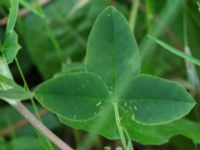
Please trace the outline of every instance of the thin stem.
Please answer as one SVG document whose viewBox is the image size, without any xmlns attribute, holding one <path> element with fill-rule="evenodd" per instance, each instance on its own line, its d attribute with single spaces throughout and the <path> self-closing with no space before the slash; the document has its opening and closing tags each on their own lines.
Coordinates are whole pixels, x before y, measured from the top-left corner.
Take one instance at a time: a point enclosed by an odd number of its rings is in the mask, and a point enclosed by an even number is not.
<svg viewBox="0 0 200 150">
<path fill-rule="evenodd" d="M 195 67 L 194 64 L 186 60 L 185 63 L 186 64 L 187 76 L 189 81 L 192 85 L 193 86 L 193 90 L 197 93 L 199 93 L 200 91 L 200 80 L 199 80 L 197 72 Z M 187 23 L 187 17 L 186 8 L 185 8 L 183 16 L 183 30 L 184 46 L 184 51 L 187 55 L 192 56 L 192 55 L 189 44 L 188 39 Z"/>
<path fill-rule="evenodd" d="M 116 122 L 119 133 L 123 148 L 125 149 L 123 150 L 127 150 L 127 146 L 125 138 L 123 131 L 123 129 L 120 124 L 120 118 L 118 108 L 118 104 L 119 103 L 115 102 L 113 104 L 114 109 L 115 117 Z"/>
<path fill-rule="evenodd" d="M 21 102 L 17 102 L 16 104 L 12 104 L 13 107 L 26 119 L 37 129 L 46 137 L 59 148 L 62 150 L 73 150 L 72 148 L 65 143 L 52 132 L 45 126 L 30 112 Z"/>
<path fill-rule="evenodd" d="M 16 56 L 15 61 L 16 63 L 19 71 L 20 73 L 20 75 L 24 83 L 25 89 L 29 92 L 31 92 L 26 80 L 20 65 L 18 60 Z M 45 147 L 48 147 L 48 148 L 45 149 L 49 149 L 53 150 L 54 149 L 52 145 L 48 140 L 44 139 L 44 137 L 42 137 L 42 135 L 38 132 L 36 132 L 36 133 Z M 34 100 L 32 96 L 31 99 L 30 97 L 31 103 L 33 107 L 37 117 L 40 121 L 42 121 L 41 117 L 40 117 L 38 109 Z M 43 141 L 45 141 L 47 144 L 47 146 L 46 145 L 44 142 L 42 142 Z"/>
<path fill-rule="evenodd" d="M 140 0 L 132 0 L 132 6 L 130 14 L 129 23 L 132 31 L 133 33 L 135 28 L 137 16 L 139 8 L 140 2 Z"/>
<path fill-rule="evenodd" d="M 21 77 L 23 81 L 25 88 L 29 93 L 30 91 L 30 89 L 27 83 L 24 75 L 22 71 L 21 67 L 17 58 L 16 56 L 15 60 L 17 67 L 19 71 Z M 38 119 L 41 120 L 40 115 L 39 115 L 37 107 L 33 98 L 31 96 L 31 99 L 30 99 L 33 106 L 35 112 Z"/>
<path fill-rule="evenodd" d="M 145 0 L 146 12 L 146 20 L 148 31 L 149 33 L 152 25 L 152 24 L 154 16 L 153 15 L 153 5 L 152 0 Z"/>
</svg>

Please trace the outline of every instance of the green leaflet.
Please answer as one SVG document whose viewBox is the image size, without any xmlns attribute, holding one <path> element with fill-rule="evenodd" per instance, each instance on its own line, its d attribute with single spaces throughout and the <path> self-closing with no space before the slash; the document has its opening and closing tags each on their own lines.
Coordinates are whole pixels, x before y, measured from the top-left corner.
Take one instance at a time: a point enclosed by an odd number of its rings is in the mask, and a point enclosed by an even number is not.
<svg viewBox="0 0 200 150">
<path fill-rule="evenodd" d="M 14 29 L 15 23 L 17 19 L 18 11 L 19 4 L 19 0 L 10 0 L 10 6 L 11 6 L 9 10 L 9 15 L 7 24 L 6 31 L 7 33 L 13 31 Z"/>
<path fill-rule="evenodd" d="M 120 89 L 123 89 L 133 76 L 138 74 L 140 69 L 140 57 L 138 48 L 134 37 L 130 29 L 128 24 L 125 19 L 120 12 L 113 8 L 109 7 L 100 14 L 96 20 L 92 29 L 89 37 L 86 58 L 86 67 L 88 71 L 100 75 L 107 84 L 111 91 L 112 89 L 116 95 L 120 92 Z"/>
<path fill-rule="evenodd" d="M 54 76 L 54 77 L 58 77 L 69 73 L 76 72 L 84 72 L 85 71 L 85 67 L 83 63 L 71 63 L 67 64 L 63 64 L 62 67 L 61 72 L 56 73 Z"/>
<path fill-rule="evenodd" d="M 6 77 L 10 79 L 12 79 L 12 76 L 9 69 L 6 58 L 0 56 L 0 75 Z"/>
<path fill-rule="evenodd" d="M 0 49 L 0 51 L 5 57 L 8 63 L 12 63 L 12 62 L 16 56 L 20 48 L 21 48 L 19 44 L 18 43 L 18 36 L 14 30 L 15 23 L 17 18 L 19 3 L 19 1 L 17 0 L 11 0 L 10 3 L 11 4 L 10 11 L 8 19 L 8 23 L 7 24 L 5 38 L 3 44 Z"/>
<path fill-rule="evenodd" d="M 19 86 L 12 80 L 5 77 L 1 75 L 0 76 L 0 99 L 2 99 L 9 102 L 11 100 L 25 100 L 31 98 L 33 95 L 32 94 L 27 92 L 26 90 Z"/>
<path fill-rule="evenodd" d="M 107 88 L 103 81 L 98 77 L 90 73 L 76 73 L 72 74 L 64 75 L 48 81 L 42 84 L 36 89 L 35 94 L 36 99 L 45 107 L 55 113 L 61 116 L 63 116 L 69 119 L 76 120 L 87 120 L 99 114 L 104 107 L 106 106 L 108 101 L 109 95 Z"/>
<path fill-rule="evenodd" d="M 133 119 L 141 123 L 144 123 L 149 125 L 154 124 L 166 123 L 167 122 L 179 119 L 185 114 L 189 113 L 189 111 L 194 107 L 195 103 L 192 97 L 188 94 L 184 88 L 174 82 L 161 79 L 157 77 L 146 75 L 139 75 L 130 82 L 128 87 L 119 99 L 121 100 L 119 105 L 131 114 Z"/>
<path fill-rule="evenodd" d="M 12 63 L 18 52 L 21 47 L 20 46 L 18 43 L 18 36 L 15 31 L 11 31 L 11 32 L 6 33 L 4 42 L 1 48 L 1 51 L 6 58 L 6 59 L 8 63 Z"/>
<path fill-rule="evenodd" d="M 27 91 L 18 85 L 14 82 L 7 64 L 7 60 L 6 62 L 5 58 L 0 57 L 0 99 L 2 99 L 8 102 L 13 102 L 28 99 L 32 97 L 33 96 L 32 93 L 27 92 Z"/>
<path fill-rule="evenodd" d="M 136 141 L 140 143 L 150 145 L 154 145 L 154 144 L 158 145 L 166 143 L 174 136 L 178 135 L 182 135 L 190 139 L 195 143 L 200 143 L 200 135 L 195 133 L 200 133 L 200 127 L 199 129 L 200 124 L 183 118 L 173 122 L 162 125 L 152 126 L 144 125 L 136 123 L 133 119 L 128 119 L 132 117 L 128 115 L 130 114 L 123 114 L 122 121 L 122 125 L 127 131 L 132 140 Z M 77 129 L 81 129 L 86 131 L 95 132 L 95 133 L 107 138 L 111 140 L 114 140 L 119 139 L 117 128 L 114 124 L 115 124 L 114 116 L 110 116 L 110 117 L 105 119 L 108 121 L 105 121 L 102 125 L 99 121 L 101 119 L 100 117 L 94 118 L 92 120 L 81 122 L 77 121 L 67 120 L 66 118 L 58 117 L 61 121 L 69 126 Z M 98 128 L 99 122 L 102 126 Z"/>
<path fill-rule="evenodd" d="M 24 90 L 23 88 L 19 87 L 18 88 L 16 87 L 14 88 L 13 88 L 5 90 L 0 90 L 0 98 L 4 100 L 9 102 L 9 100 L 12 100 L 19 101 L 28 99 L 32 97 L 32 94 L 29 93 Z"/>
<path fill-rule="evenodd" d="M 118 139 L 119 136 L 116 125 L 115 118 L 120 120 L 120 124 L 128 133 L 132 139 L 145 143 L 148 139 L 150 143 L 162 143 L 167 141 L 170 137 L 185 131 L 176 132 L 177 129 L 174 127 L 173 131 L 166 134 L 165 131 L 161 132 L 160 138 L 155 136 L 157 129 L 164 130 L 169 130 L 170 127 L 166 126 L 146 126 L 142 124 L 151 125 L 158 125 L 174 121 L 188 114 L 195 104 L 195 102 L 191 96 L 180 86 L 173 82 L 168 81 L 159 78 L 146 75 L 139 75 L 140 65 L 140 57 L 138 48 L 134 38 L 124 17 L 113 7 L 109 7 L 100 14 L 95 23 L 89 38 L 86 59 L 86 66 L 87 72 L 92 72 L 92 74 L 88 73 L 77 73 L 65 75 L 50 80 L 40 85 L 35 92 L 36 99 L 45 107 L 56 113 L 63 122 L 73 127 L 90 131 L 94 131 L 110 139 Z M 118 103 L 119 108 L 119 116 L 115 116 L 115 115 L 112 103 Z M 94 105 L 99 106 L 99 99 L 102 103 L 103 109 L 98 108 Z M 84 89 L 81 85 L 87 85 Z M 192 131 L 186 135 L 189 135 L 195 131 Z"/>
</svg>

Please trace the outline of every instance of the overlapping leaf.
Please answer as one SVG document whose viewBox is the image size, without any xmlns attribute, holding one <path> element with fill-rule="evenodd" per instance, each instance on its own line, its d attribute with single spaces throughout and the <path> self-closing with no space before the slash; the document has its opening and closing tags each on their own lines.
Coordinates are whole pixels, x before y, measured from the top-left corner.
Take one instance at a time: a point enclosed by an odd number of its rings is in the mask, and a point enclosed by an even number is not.
<svg viewBox="0 0 200 150">
<path fill-rule="evenodd" d="M 200 124 L 183 118 L 173 122 L 161 125 L 151 126 L 139 124 L 132 119 L 131 120 L 131 115 L 128 113 L 126 113 L 122 115 L 122 127 L 128 132 L 131 139 L 140 143 L 145 144 L 152 145 L 156 144 L 157 145 L 169 142 L 170 139 L 174 136 L 178 135 L 182 135 L 190 139 L 195 143 L 200 143 L 200 135 L 195 133 L 200 132 L 200 127 L 199 129 Z M 115 124 L 114 114 L 107 117 L 104 117 L 108 115 L 105 112 L 105 114 L 88 121 L 74 121 L 61 117 L 59 117 L 60 120 L 67 125 L 74 128 L 83 130 L 93 132 L 107 138 L 111 140 L 115 140 L 120 138 L 118 132 L 117 127 Z M 103 123 L 99 121 L 104 121 Z"/>
<path fill-rule="evenodd" d="M 103 81 L 98 77 L 90 73 L 74 73 L 76 74 L 72 74 L 64 75 L 59 77 L 48 81 L 39 86 L 36 90 L 36 99 L 38 99 L 41 104 L 57 114 L 70 119 L 75 120 L 87 120 L 99 114 L 100 113 L 102 108 L 105 107 L 108 101 L 109 95 L 107 88 Z"/>
<path fill-rule="evenodd" d="M 0 76 L 0 99 L 2 99 L 6 101 L 15 100 L 15 101 L 19 100 L 19 101 L 21 100 L 25 100 L 31 98 L 33 95 L 25 90 L 25 89 L 19 86 L 12 80 L 5 77 L 1 75 Z"/>
</svg>

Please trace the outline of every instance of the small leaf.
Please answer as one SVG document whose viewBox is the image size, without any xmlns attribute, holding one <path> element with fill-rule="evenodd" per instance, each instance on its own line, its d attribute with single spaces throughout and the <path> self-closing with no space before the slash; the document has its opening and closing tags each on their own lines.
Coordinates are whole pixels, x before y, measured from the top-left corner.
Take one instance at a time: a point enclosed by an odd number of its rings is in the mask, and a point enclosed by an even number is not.
<svg viewBox="0 0 200 150">
<path fill-rule="evenodd" d="M 121 14 L 119 11 L 112 7 L 108 7 L 99 15 L 95 22 L 89 37 L 87 49 L 86 60 L 86 67 L 88 71 L 96 74 L 100 75 L 107 84 L 111 90 L 115 91 L 116 93 L 125 87 L 132 77 L 138 74 L 140 69 L 140 57 L 138 48 L 134 37 L 125 18 Z"/>
<path fill-rule="evenodd" d="M 84 72 L 85 70 L 85 65 L 81 63 L 71 63 L 69 64 L 64 64 L 63 63 L 61 72 L 56 73 L 54 76 L 54 77 L 58 77 L 69 73 L 80 72 Z"/>
<path fill-rule="evenodd" d="M 14 100 L 15 101 L 19 101 L 29 99 L 33 96 L 32 94 L 27 92 L 27 91 L 20 87 L 14 87 L 16 88 L 12 88 L 5 90 L 0 90 L 0 98 L 6 101 Z"/>
<path fill-rule="evenodd" d="M 147 75 L 140 75 L 133 79 L 127 88 L 127 89 L 120 98 L 120 106 L 124 108 L 124 110 L 129 111 L 132 115 L 132 119 L 142 123 L 150 125 L 155 124 L 161 124 L 176 120 L 188 114 L 190 110 L 195 106 L 195 102 L 191 96 L 187 93 L 185 89 L 174 82 L 169 81 L 159 78 Z"/>
<path fill-rule="evenodd" d="M 32 94 L 28 92 L 24 89 L 16 84 L 13 80 L 7 78 L 1 75 L 0 76 L 0 98 L 6 101 L 14 100 L 15 101 L 25 100 L 31 98 L 33 95 Z"/>
<path fill-rule="evenodd" d="M 7 61 L 5 57 L 1 57 L 0 55 L 0 75 L 4 76 L 2 77 L 8 77 L 6 78 L 12 79 L 12 75 L 11 75 L 9 67 L 7 63 Z"/>
<path fill-rule="evenodd" d="M 16 87 L 17 86 L 13 80 L 6 77 L 0 74 L 0 90 L 4 88 L 2 87 Z"/>
<path fill-rule="evenodd" d="M 21 48 L 19 44 L 18 43 L 18 36 L 14 30 L 14 27 L 17 19 L 19 3 L 19 0 L 11 0 L 10 3 L 11 6 L 9 10 L 9 15 L 6 30 L 5 38 L 3 44 L 0 49 L 0 51 L 6 58 L 8 63 L 12 63 L 12 62 L 16 56 L 20 48 Z"/>
<path fill-rule="evenodd" d="M 5 40 L 2 46 L 0 51 L 1 51 L 6 58 L 6 59 L 8 63 L 12 63 L 18 52 L 21 47 L 20 46 L 18 43 L 18 35 L 14 32 L 16 31 L 14 31 L 6 33 Z"/>
<path fill-rule="evenodd" d="M 102 108 L 106 106 L 109 95 L 107 88 L 107 87 L 102 80 L 98 77 L 92 74 L 88 73 L 73 73 L 75 74 L 70 74 L 61 76 L 57 78 L 49 80 L 45 82 L 38 87 L 37 88 L 35 92 L 35 96 L 36 98 L 43 106 L 61 116 L 63 116 L 69 119 L 76 120 L 86 120 L 91 118 L 99 114 L 100 113 Z"/>
<path fill-rule="evenodd" d="M 10 6 L 11 6 L 9 10 L 9 15 L 7 24 L 6 31 L 8 33 L 13 31 L 14 29 L 15 24 L 17 19 L 18 13 L 19 4 L 19 0 L 10 0 Z"/>
</svg>

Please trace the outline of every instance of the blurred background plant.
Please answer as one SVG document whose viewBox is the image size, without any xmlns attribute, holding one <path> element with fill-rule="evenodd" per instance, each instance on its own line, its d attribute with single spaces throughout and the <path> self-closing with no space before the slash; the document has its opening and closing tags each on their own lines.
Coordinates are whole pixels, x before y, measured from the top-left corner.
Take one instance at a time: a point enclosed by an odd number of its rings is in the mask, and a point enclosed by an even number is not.
<svg viewBox="0 0 200 150">
<path fill-rule="evenodd" d="M 200 45 L 199 41 L 200 29 L 200 1 L 196 0 L 164 0 L 160 1 L 152 0 L 20 0 L 20 8 L 19 15 L 15 29 L 18 34 L 20 44 L 22 48 L 17 56 L 26 80 L 31 89 L 40 83 L 54 76 L 58 76 L 67 73 L 82 70 L 83 68 L 87 39 L 94 21 L 98 14 L 108 5 L 113 5 L 119 9 L 126 17 L 135 35 L 141 51 L 143 60 L 142 73 L 152 74 L 158 76 L 178 82 L 188 90 L 194 97 L 198 101 L 195 109 L 187 116 L 187 120 L 181 121 L 173 124 L 169 124 L 167 130 L 161 127 L 153 133 L 160 140 L 156 141 L 151 139 L 148 141 L 154 141 L 148 143 L 144 136 L 143 142 L 134 141 L 135 149 L 142 150 L 148 150 L 155 149 L 164 150 L 171 149 L 178 150 L 199 149 L 200 137 L 200 108 L 199 104 L 200 88 L 199 80 L 200 69 L 192 63 L 186 58 L 182 59 L 156 44 L 152 39 L 148 38 L 148 34 L 164 41 L 180 51 L 190 56 L 200 59 Z M 35 150 L 50 149 L 56 149 L 51 146 L 41 138 L 39 138 L 30 125 L 8 105 L 0 100 L 0 150 L 24 150 L 31 149 Z M 73 147 L 80 147 L 83 139 L 89 136 L 87 132 L 70 128 L 59 122 L 55 116 L 42 108 L 37 104 L 39 110 L 38 114 L 46 125 L 59 136 Z M 9 5 L 9 0 L 0 0 L 0 41 L 2 43 L 6 27 Z M 120 142 L 107 140 L 100 136 L 98 136 L 92 140 L 89 140 L 90 149 L 104 149 L 105 146 L 115 147 L 120 146 Z M 19 71 L 16 63 L 12 63 L 10 66 L 15 79 L 19 84 L 24 85 L 23 79 Z M 33 106 L 27 102 L 26 104 L 29 109 L 33 111 Z"/>
</svg>

